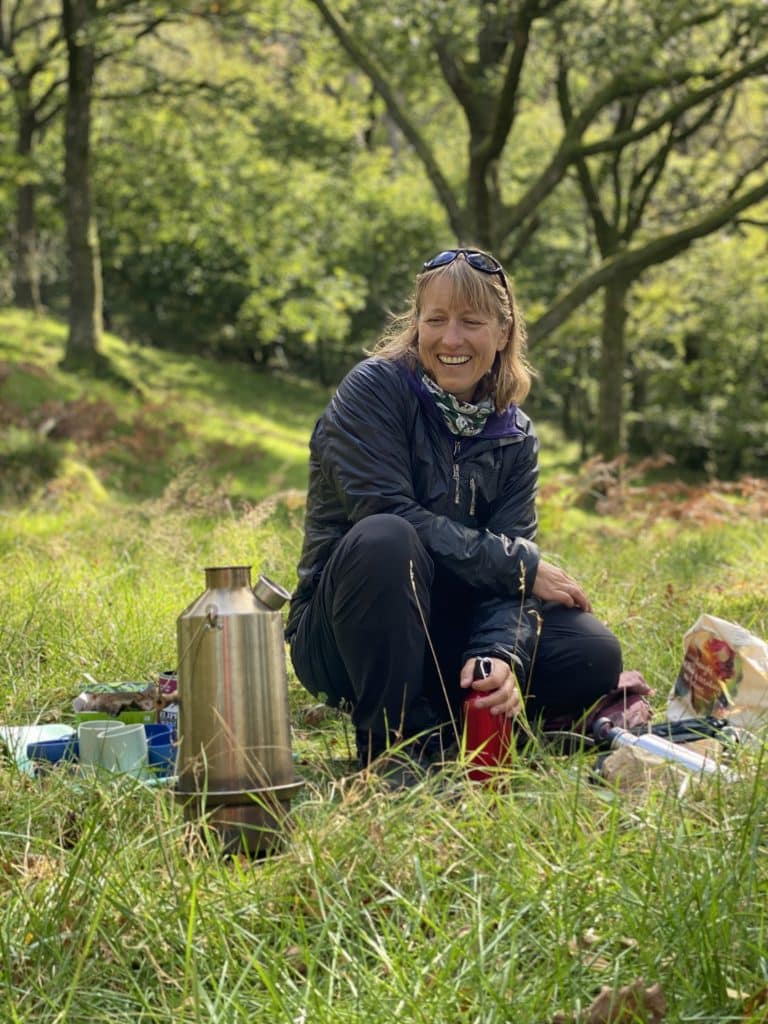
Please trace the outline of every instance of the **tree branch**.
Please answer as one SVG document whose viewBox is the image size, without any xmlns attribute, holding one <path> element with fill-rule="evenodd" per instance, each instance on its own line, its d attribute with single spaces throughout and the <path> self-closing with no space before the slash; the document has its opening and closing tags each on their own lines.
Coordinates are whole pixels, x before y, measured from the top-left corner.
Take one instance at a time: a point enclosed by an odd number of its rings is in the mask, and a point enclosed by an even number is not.
<svg viewBox="0 0 768 1024">
<path fill-rule="evenodd" d="M 20 38 L 26 33 L 48 24 L 58 24 L 59 18 L 58 14 L 46 14 L 19 25 L 17 23 L 17 15 L 20 10 L 20 5 L 12 11 L 9 37 L 15 40 Z M 0 19 L 2 16 L 2 10 L 0 6 Z"/>
<path fill-rule="evenodd" d="M 599 194 L 590 174 L 586 161 L 583 157 L 578 157 L 575 162 L 582 193 L 594 228 L 600 251 L 604 254 L 616 240 L 615 232 L 609 224 L 601 205 Z M 573 122 L 573 111 L 567 77 L 568 70 L 561 54 L 558 60 L 558 67 L 556 79 L 556 92 L 563 122 L 567 130 Z"/>
<path fill-rule="evenodd" d="M 741 169 L 728 192 L 728 198 L 734 195 L 743 182 L 752 174 L 758 171 L 768 163 L 768 153 L 762 151 L 752 162 Z"/>
<path fill-rule="evenodd" d="M 541 226 L 541 216 L 536 212 L 529 220 L 520 227 L 515 237 L 513 245 L 502 253 L 502 263 L 506 266 L 512 267 L 515 264 L 529 244 L 534 236 Z"/>
<path fill-rule="evenodd" d="M 51 106 L 46 113 L 38 117 L 36 122 L 37 130 L 41 132 L 53 119 L 59 115 L 64 108 L 65 104 L 64 97 L 58 102 Z"/>
<path fill-rule="evenodd" d="M 492 128 L 476 155 L 484 165 L 496 158 L 501 152 L 511 129 L 516 111 L 516 99 L 533 21 L 542 13 L 541 0 L 525 0 L 519 12 L 509 12 L 509 31 L 514 41 L 514 49 L 508 64 L 500 92 L 494 99 Z M 437 39 L 434 45 L 444 78 L 464 112 L 469 124 L 488 120 L 488 94 L 473 85 L 471 75 L 467 73 L 467 63 L 455 59 L 448 46 L 446 37 Z M 493 36 L 486 32 L 488 38 L 483 46 L 483 29 L 478 32 L 480 57 L 479 70 L 486 71 L 489 64 L 500 64 L 507 46 L 506 34 L 500 37 L 498 25 Z M 565 0 L 553 0 L 552 10 Z"/>
<path fill-rule="evenodd" d="M 688 248 L 693 242 L 714 232 L 735 219 L 739 213 L 756 204 L 768 196 L 768 179 L 741 196 L 727 201 L 695 221 L 678 230 L 651 240 L 635 249 L 628 249 L 604 262 L 579 280 L 546 311 L 528 330 L 529 341 L 533 344 L 540 341 L 565 322 L 570 315 L 592 295 L 606 284 L 620 277 L 635 279 L 648 267 L 666 262 Z"/>
<path fill-rule="evenodd" d="M 206 81 L 187 81 L 180 79 L 174 79 L 166 76 L 162 82 L 154 82 L 148 85 L 143 85 L 129 90 L 103 93 L 98 94 L 99 101 L 110 102 L 125 100 L 134 100 L 141 97 L 150 97 L 159 101 L 164 101 L 207 92 L 219 96 L 227 93 L 228 89 L 232 86 L 248 82 L 243 78 L 233 79 L 220 85 L 214 85 Z"/>
<path fill-rule="evenodd" d="M 440 37 L 435 40 L 434 46 L 445 82 L 448 85 L 465 114 L 467 121 L 471 124 L 476 112 L 476 105 L 473 101 L 475 96 L 468 77 L 459 63 L 452 55 L 444 37 Z"/>
<path fill-rule="evenodd" d="M 628 188 L 625 225 L 622 236 L 625 241 L 629 242 L 641 224 L 643 215 L 645 210 L 666 166 L 670 154 L 677 140 L 671 129 L 666 139 L 653 155 L 633 177 Z"/>
<path fill-rule="evenodd" d="M 628 202 L 626 223 L 623 236 L 628 243 L 641 223 L 642 217 L 656 186 L 661 178 L 672 150 L 681 145 L 698 132 L 702 127 L 713 119 L 722 101 L 722 96 L 718 94 L 711 100 L 706 109 L 699 113 L 692 123 L 678 128 L 671 123 L 668 137 L 657 150 L 636 173 L 631 180 L 628 190 Z M 727 196 L 729 198 L 736 194 L 744 179 L 740 178 L 735 180 Z"/>
<path fill-rule="evenodd" d="M 66 83 L 66 76 L 52 80 L 42 94 L 33 105 L 36 115 L 41 111 L 55 93 L 63 88 Z M 39 119 L 39 124 L 44 124 L 51 119 L 50 113 L 42 115 Z M 61 110 L 62 103 L 60 102 L 54 105 L 54 110 Z"/>
<path fill-rule="evenodd" d="M 421 162 L 448 216 L 454 234 L 461 238 L 464 233 L 464 217 L 452 189 L 439 167 L 434 155 L 396 95 L 390 82 L 370 52 L 363 49 L 357 42 L 341 16 L 331 10 L 325 0 L 311 0 L 326 23 L 355 64 L 366 74 L 385 103 L 390 115 L 414 150 Z"/>
<path fill-rule="evenodd" d="M 585 155 L 588 148 L 580 144 L 581 137 L 588 126 L 604 108 L 617 100 L 641 94 L 653 89 L 675 84 L 682 84 L 697 73 L 690 69 L 681 69 L 673 72 L 659 73 L 618 75 L 610 82 L 595 92 L 579 113 L 575 113 L 549 163 L 520 199 L 514 204 L 506 208 L 501 227 L 501 236 L 511 233 L 516 225 L 527 219 L 563 178 L 569 167 L 577 157 Z"/>
<path fill-rule="evenodd" d="M 678 119 L 683 113 L 718 94 L 722 93 L 732 85 L 747 78 L 765 73 L 768 69 L 768 54 L 764 54 L 708 86 L 688 94 L 637 129 L 613 135 L 604 139 L 580 146 L 580 155 L 587 157 L 620 148 L 646 137 L 670 122 Z M 659 86 L 666 84 L 681 84 L 671 80 L 666 83 L 659 81 Z M 690 72 L 687 77 L 694 77 L 696 73 Z"/>
<path fill-rule="evenodd" d="M 517 98 L 523 66 L 530 41 L 530 32 L 532 24 L 540 12 L 538 0 L 531 0 L 523 5 L 513 29 L 514 46 L 497 102 L 492 132 L 477 155 L 486 162 L 490 162 L 500 156 L 512 128 L 517 112 Z"/>
</svg>

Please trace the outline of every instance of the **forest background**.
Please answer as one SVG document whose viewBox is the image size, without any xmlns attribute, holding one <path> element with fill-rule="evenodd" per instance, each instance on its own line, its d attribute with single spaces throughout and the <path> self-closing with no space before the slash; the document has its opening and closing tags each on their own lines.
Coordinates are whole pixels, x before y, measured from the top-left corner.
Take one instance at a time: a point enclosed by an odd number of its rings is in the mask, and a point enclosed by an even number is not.
<svg viewBox="0 0 768 1024">
<path fill-rule="evenodd" d="M 491 248 L 507 266 L 529 322 L 531 359 L 540 372 L 530 401 L 534 414 L 558 421 L 583 454 L 671 455 L 679 469 L 724 476 L 761 472 L 768 461 L 767 241 L 768 140 L 768 7 L 757 0 L 705 4 L 579 0 L 499 0 L 473 3 L 303 0 L 292 4 L 161 0 L 3 0 L 0 4 L 0 302 L 50 311 L 69 320 L 66 362 L 72 367 L 98 359 L 103 322 L 140 344 L 202 354 L 333 383 L 376 337 L 390 312 L 400 310 L 421 260 L 456 242 Z"/>
</svg>

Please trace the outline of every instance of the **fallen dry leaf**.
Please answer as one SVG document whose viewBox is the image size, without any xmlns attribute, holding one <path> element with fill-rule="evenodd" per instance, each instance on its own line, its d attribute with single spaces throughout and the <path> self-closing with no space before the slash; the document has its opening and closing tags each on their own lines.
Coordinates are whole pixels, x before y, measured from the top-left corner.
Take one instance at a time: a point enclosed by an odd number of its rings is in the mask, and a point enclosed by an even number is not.
<svg viewBox="0 0 768 1024">
<path fill-rule="evenodd" d="M 600 937 L 594 928 L 590 927 L 583 932 L 580 936 L 575 936 L 570 939 L 567 944 L 569 951 L 572 955 L 576 955 L 581 951 L 589 948 L 595 945 L 600 941 Z"/>
<path fill-rule="evenodd" d="M 302 951 L 299 946 L 293 945 L 285 950 L 283 954 L 286 963 L 297 973 L 302 976 L 306 976 L 308 972 L 308 967 Z"/>
<path fill-rule="evenodd" d="M 584 1018 L 585 1024 L 636 1024 L 640 1021 L 650 1024 L 658 1024 L 665 1016 L 667 1007 L 665 998 L 659 984 L 646 988 L 642 978 L 638 978 L 630 984 L 616 989 L 604 986 L 588 1009 Z"/>
<path fill-rule="evenodd" d="M 17 861 L 7 860 L 0 862 L 0 868 L 4 873 L 18 875 L 24 882 L 49 879 L 58 876 L 61 872 L 61 866 L 59 861 L 45 854 L 36 854 L 27 852 Z"/>
<path fill-rule="evenodd" d="M 759 1020 L 764 1021 L 768 1021 L 768 985 L 746 998 L 743 1005 L 744 1020 L 754 1021 L 756 1011 L 762 1009 L 763 1013 Z"/>
<path fill-rule="evenodd" d="M 569 940 L 567 946 L 571 956 L 579 957 L 587 968 L 601 971 L 608 970 L 611 966 L 610 960 L 593 949 L 602 939 L 595 929 L 590 927 L 578 937 L 574 937 Z"/>
<path fill-rule="evenodd" d="M 303 714 L 304 724 L 311 727 L 318 726 L 334 714 L 334 709 L 332 709 L 325 704 L 320 703 L 308 707 L 304 709 Z"/>
</svg>

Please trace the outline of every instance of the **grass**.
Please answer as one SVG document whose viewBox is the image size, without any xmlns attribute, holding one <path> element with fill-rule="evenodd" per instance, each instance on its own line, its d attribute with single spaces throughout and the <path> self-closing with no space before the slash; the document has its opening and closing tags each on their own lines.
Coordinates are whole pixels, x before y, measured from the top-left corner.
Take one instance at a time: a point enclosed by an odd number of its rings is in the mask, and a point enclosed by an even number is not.
<svg viewBox="0 0 768 1024">
<path fill-rule="evenodd" d="M 6 761 L 0 764 L 0 1020 L 12 1022 L 330 1022 L 398 1020 L 450 1024 L 581 1020 L 600 986 L 662 985 L 669 1021 L 759 1021 L 766 1014 L 766 778 L 762 747 L 741 752 L 745 780 L 725 787 L 717 778 L 685 789 L 666 781 L 623 794 L 593 782 L 594 755 L 522 754 L 494 786 L 472 787 L 460 770 L 399 796 L 344 774 L 348 731 L 339 714 L 317 715 L 289 669 L 289 695 L 297 769 L 305 781 L 280 853 L 260 861 L 221 855 L 215 840 L 188 826 L 168 792 L 121 779 L 89 784 L 63 771 L 31 779 Z M 0 399 L 16 433 L 3 454 L 31 445 L 48 402 L 103 401 L 126 453 L 81 433 L 47 440 L 50 459 L 25 477 L 18 462 L 0 510 L 0 693 L 4 723 L 67 719 L 73 697 L 89 681 L 148 680 L 175 663 L 175 618 L 202 589 L 204 565 L 244 563 L 292 587 L 301 539 L 307 436 L 325 395 L 316 389 L 108 340 L 107 350 L 130 387 L 68 376 L 57 369 L 63 335 L 59 324 L 0 312 L 0 357 L 7 369 Z M 727 516 L 678 517 L 674 501 L 658 502 L 650 485 L 602 516 L 573 504 L 584 482 L 570 450 L 545 431 L 545 447 L 558 452 L 545 469 L 541 544 L 585 583 L 599 613 L 620 635 L 628 666 L 640 668 L 656 688 L 659 712 L 681 661 L 683 632 L 706 610 L 768 636 L 768 537 L 746 502 Z M 152 465 L 139 434 L 152 409 L 165 446 Z"/>
<path fill-rule="evenodd" d="M 106 334 L 103 349 L 115 371 L 115 379 L 96 379 L 62 372 L 58 366 L 64 346 L 65 326 L 45 318 L 32 318 L 22 312 L 0 311 L 0 395 L 11 430 L 12 449 L 7 437 L 0 452 L 5 497 L 35 495 L 34 483 L 46 482 L 48 472 L 35 482 L 30 454 L 36 453 L 43 472 L 68 455 L 76 465 L 86 464 L 114 496 L 125 495 L 133 499 L 158 497 L 183 469 L 190 479 L 216 480 L 232 500 L 257 501 L 278 491 L 306 486 L 306 436 L 328 393 L 303 382 L 264 376 L 235 365 L 212 366 L 202 358 L 141 348 Z M 13 474 L 14 454 L 26 447 L 27 479 Z M 69 480 L 61 473 L 57 490 L 67 492 Z"/>
</svg>

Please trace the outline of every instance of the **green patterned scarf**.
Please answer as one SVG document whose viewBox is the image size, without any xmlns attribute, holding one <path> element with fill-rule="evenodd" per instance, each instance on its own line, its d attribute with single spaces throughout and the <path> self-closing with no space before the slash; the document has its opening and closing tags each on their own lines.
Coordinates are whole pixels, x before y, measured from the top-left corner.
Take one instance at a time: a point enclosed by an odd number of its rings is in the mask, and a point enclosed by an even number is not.
<svg viewBox="0 0 768 1024">
<path fill-rule="evenodd" d="M 495 409 L 491 397 L 484 398 L 476 404 L 463 401 L 443 389 L 419 366 L 418 372 L 423 385 L 432 397 L 441 413 L 450 432 L 455 435 L 468 437 L 478 435 L 483 429 L 488 418 Z"/>
</svg>

